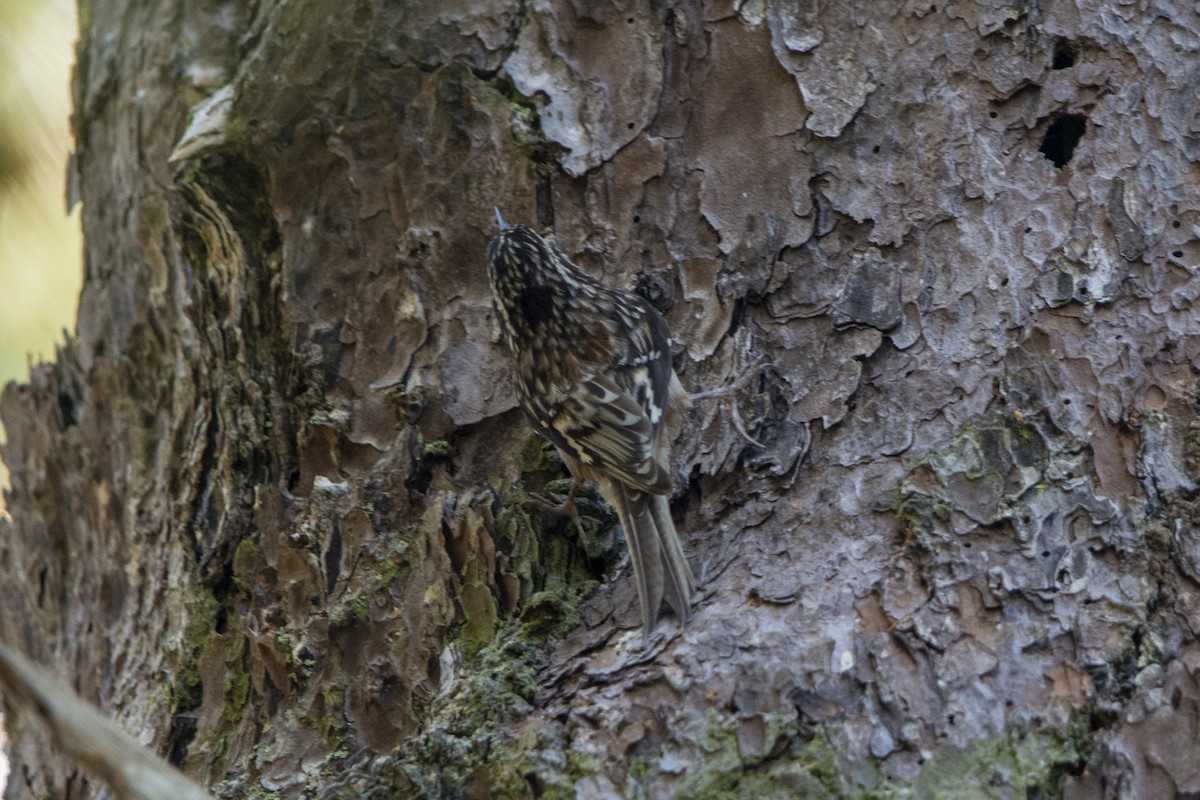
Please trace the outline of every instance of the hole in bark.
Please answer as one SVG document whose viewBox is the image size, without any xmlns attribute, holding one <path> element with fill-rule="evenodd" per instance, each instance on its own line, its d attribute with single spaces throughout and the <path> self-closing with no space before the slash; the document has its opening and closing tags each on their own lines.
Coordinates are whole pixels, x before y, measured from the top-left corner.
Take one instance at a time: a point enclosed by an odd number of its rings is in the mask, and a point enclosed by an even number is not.
<svg viewBox="0 0 1200 800">
<path fill-rule="evenodd" d="M 634 223 L 640 223 L 640 215 L 634 215 L 633 220 Z"/>
<path fill-rule="evenodd" d="M 328 595 L 333 595 L 336 587 L 336 581 L 340 571 L 342 552 L 342 535 L 338 518 L 334 517 L 332 521 L 332 529 L 329 544 L 325 554 L 326 584 L 326 591 Z"/>
<path fill-rule="evenodd" d="M 1172 256 L 1176 258 L 1181 258 L 1183 255 L 1183 251 L 1179 250 L 1174 250 L 1176 251 L 1172 251 Z"/>
<path fill-rule="evenodd" d="M 1172 227 L 1178 229 L 1181 225 L 1181 224 L 1179 220 L 1174 220 L 1172 223 Z"/>
<path fill-rule="evenodd" d="M 872 148 L 872 152 L 876 154 L 880 152 L 880 145 L 876 145 Z"/>
<path fill-rule="evenodd" d="M 633 122 L 629 122 L 628 124 L 627 122 L 627 129 L 632 130 L 634 129 L 635 125 Z"/>
<path fill-rule="evenodd" d="M 74 398 L 65 392 L 59 392 L 57 398 L 59 407 L 63 422 L 64 428 L 68 428 L 77 424 L 76 404 Z"/>
<path fill-rule="evenodd" d="M 996 111 L 990 111 L 989 113 L 989 117 L 994 119 L 997 118 L 998 114 Z"/>
<path fill-rule="evenodd" d="M 182 766 L 186 758 L 188 747 L 195 737 L 197 732 L 198 713 L 194 711 L 175 715 L 169 737 L 168 762 L 176 766 Z"/>
<path fill-rule="evenodd" d="M 1043 155 L 1054 163 L 1057 168 L 1061 168 L 1069 162 L 1073 155 L 1076 146 L 1086 130 L 1086 117 L 1079 114 L 1064 114 L 1055 119 L 1047 131 L 1039 148 Z"/>
<path fill-rule="evenodd" d="M 1044 557 L 1049 557 L 1051 554 L 1049 550 L 1044 550 L 1042 551 L 1041 552 L 1041 556 Z"/>
<path fill-rule="evenodd" d="M 632 17 L 628 17 L 627 19 L 627 23 L 630 24 L 634 24 L 636 18 Z"/>
<path fill-rule="evenodd" d="M 1052 70 L 1060 70 L 1072 67 L 1075 63 L 1075 56 L 1070 43 L 1066 38 L 1058 37 L 1055 41 L 1051 66 Z"/>
<path fill-rule="evenodd" d="M 1062 401 L 1063 405 L 1070 405 L 1071 403 L 1071 399 L 1069 398 L 1064 398 Z"/>
</svg>

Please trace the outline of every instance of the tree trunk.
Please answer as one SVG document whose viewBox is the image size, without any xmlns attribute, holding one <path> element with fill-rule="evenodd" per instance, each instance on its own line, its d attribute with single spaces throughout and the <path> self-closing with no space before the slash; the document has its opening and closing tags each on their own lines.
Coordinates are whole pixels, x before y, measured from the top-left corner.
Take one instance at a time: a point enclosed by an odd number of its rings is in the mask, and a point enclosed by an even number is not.
<svg viewBox="0 0 1200 800">
<path fill-rule="evenodd" d="M 98 0 L 82 9 L 71 182 L 82 199 L 87 264 L 76 338 L 0 401 L 11 483 L 0 531 L 0 634 L 220 797 L 537 797 L 1164 797 L 1199 792 L 1200 582 L 1200 424 L 1197 420 L 1200 102 L 1200 17 L 1192 4 L 816 3 L 351 3 L 330 14 L 319 4 Z M 591 496 L 577 528 L 530 505 L 527 492 L 561 490 L 562 465 L 520 418 L 493 316 L 483 259 L 497 204 L 510 221 L 552 228 L 560 247 L 601 280 L 638 288 L 665 313 L 677 341 L 676 369 L 691 392 L 734 386 L 732 398 L 698 401 L 676 444 L 675 516 L 704 594 L 682 632 L 668 615 L 643 650 L 637 602 L 613 516 Z M 66 762 L 32 716 L 10 716 L 11 798 L 100 797 L 101 786 Z"/>
</svg>

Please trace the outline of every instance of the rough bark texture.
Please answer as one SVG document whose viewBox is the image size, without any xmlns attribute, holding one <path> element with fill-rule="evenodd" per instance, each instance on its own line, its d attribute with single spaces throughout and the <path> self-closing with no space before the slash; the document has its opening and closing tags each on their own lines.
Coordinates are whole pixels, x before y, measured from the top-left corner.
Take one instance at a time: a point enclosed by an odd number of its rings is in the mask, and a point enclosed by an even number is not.
<svg viewBox="0 0 1200 800">
<path fill-rule="evenodd" d="M 331 17 L 327 4 L 99 0 L 85 5 L 76 81 L 76 185 L 84 204 L 87 267 L 76 340 L 0 400 L 12 486 L 0 530 L 0 633 L 222 796 L 679 796 L 973 796 L 1161 797 L 1200 791 L 1195 749 L 1200 719 L 1200 533 L 1197 528 L 1200 209 L 1200 19 L 1192 2 L 650 3 L 349 3 Z M 678 443 L 675 513 L 706 595 L 686 631 L 664 622 L 645 653 L 611 516 L 589 510 L 586 550 L 565 523 L 532 511 L 523 495 L 563 473 L 518 417 L 481 262 L 496 202 L 509 220 L 553 227 L 560 246 L 604 280 L 639 286 L 666 314 L 678 341 L 677 370 L 691 391 L 738 385 L 736 400 L 699 403 Z M 97 795 L 26 717 L 13 719 L 11 798 Z M 192 106 L 223 91 L 224 115 L 183 163 L 167 163 Z M 737 432 L 732 407 L 761 447 Z"/>
</svg>

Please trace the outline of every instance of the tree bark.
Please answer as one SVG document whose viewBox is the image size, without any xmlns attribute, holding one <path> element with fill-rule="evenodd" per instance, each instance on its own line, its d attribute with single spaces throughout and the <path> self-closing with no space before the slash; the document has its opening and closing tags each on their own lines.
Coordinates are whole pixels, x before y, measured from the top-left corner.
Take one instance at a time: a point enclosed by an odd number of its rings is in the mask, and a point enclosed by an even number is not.
<svg viewBox="0 0 1200 800">
<path fill-rule="evenodd" d="M 97 1 L 82 9 L 71 183 L 83 203 L 86 267 L 76 337 L 0 400 L 11 484 L 0 524 L 0 635 L 220 797 L 767 797 L 1164 797 L 1200 792 L 1194 753 L 1200 720 L 1198 341 L 1200 18 L 1193 4 L 814 3 L 565 2 L 323 5 Z M 639 289 L 666 314 L 677 342 L 676 369 L 691 392 L 734 386 L 732 398 L 698 402 L 676 444 L 675 515 L 704 594 L 685 630 L 664 619 L 643 650 L 636 603 L 613 517 L 585 496 L 582 543 L 572 523 L 538 512 L 526 492 L 559 490 L 565 471 L 520 419 L 492 313 L 483 259 L 496 204 L 509 220 L 552 229 L 560 247 L 595 276 Z M 100 785 L 66 761 L 31 716 L 10 716 L 10 798 L 102 796 Z"/>
</svg>

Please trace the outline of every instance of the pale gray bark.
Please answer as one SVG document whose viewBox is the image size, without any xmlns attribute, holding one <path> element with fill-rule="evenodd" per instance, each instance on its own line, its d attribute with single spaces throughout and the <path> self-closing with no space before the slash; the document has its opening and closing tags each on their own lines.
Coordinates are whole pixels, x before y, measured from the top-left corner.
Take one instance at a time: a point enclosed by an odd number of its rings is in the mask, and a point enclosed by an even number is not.
<svg viewBox="0 0 1200 800">
<path fill-rule="evenodd" d="M 568 3 L 349 4 L 332 16 L 320 5 L 103 1 L 89 6 L 74 88 L 88 266 L 76 340 L 0 401 L 13 486 L 0 530 L 0 633 L 218 794 L 457 796 L 901 796 L 1161 797 L 1200 791 L 1193 753 L 1200 719 L 1196 405 L 1200 115 L 1200 17 L 1192 3 Z M 676 369 L 692 392 L 736 384 L 735 400 L 698 403 L 677 444 L 676 519 L 706 594 L 684 632 L 665 621 L 647 653 L 610 516 L 589 508 L 586 557 L 571 526 L 525 506 L 522 492 L 563 476 L 517 414 L 482 267 L 495 203 L 510 221 L 552 227 L 560 246 L 596 276 L 641 288 L 664 311 L 677 339 Z M 96 794 L 26 717 L 12 722 L 13 798 Z M 206 110 L 179 154 L 189 108 Z"/>
</svg>

